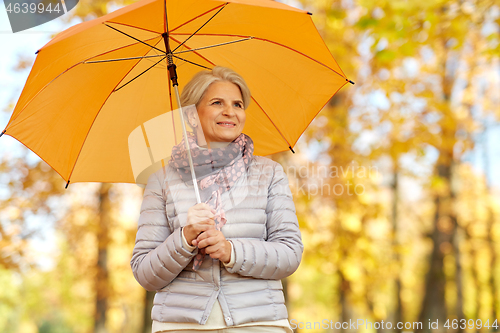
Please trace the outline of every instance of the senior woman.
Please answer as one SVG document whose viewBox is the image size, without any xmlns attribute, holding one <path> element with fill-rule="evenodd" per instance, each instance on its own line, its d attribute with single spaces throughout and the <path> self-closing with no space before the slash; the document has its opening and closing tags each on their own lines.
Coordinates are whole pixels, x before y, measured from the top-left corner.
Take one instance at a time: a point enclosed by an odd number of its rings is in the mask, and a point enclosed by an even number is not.
<svg viewBox="0 0 500 333">
<path fill-rule="evenodd" d="M 303 249 L 294 205 L 287 178 L 280 164 L 264 157 L 253 156 L 253 140 L 243 133 L 247 108 L 250 102 L 250 92 L 242 77 L 230 69 L 216 66 L 212 71 L 200 71 L 185 87 L 181 96 L 182 106 L 196 105 L 196 111 L 187 111 L 187 119 L 193 131 L 188 140 L 203 203 L 196 204 L 184 141 L 175 147 L 168 165 L 151 176 L 145 190 L 131 265 L 135 278 L 145 289 L 156 292 L 152 314 L 154 332 L 196 331 L 215 332 L 291 332 L 280 280 L 292 274 L 299 266 Z"/>
</svg>

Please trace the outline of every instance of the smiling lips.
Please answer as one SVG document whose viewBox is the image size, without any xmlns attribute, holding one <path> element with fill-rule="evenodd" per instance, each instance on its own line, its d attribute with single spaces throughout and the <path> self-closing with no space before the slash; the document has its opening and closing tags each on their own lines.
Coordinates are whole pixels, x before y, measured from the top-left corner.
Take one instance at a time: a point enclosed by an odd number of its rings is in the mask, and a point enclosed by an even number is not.
<svg viewBox="0 0 500 333">
<path fill-rule="evenodd" d="M 217 124 L 224 127 L 232 128 L 236 126 L 236 124 L 232 122 L 218 122 Z"/>
</svg>

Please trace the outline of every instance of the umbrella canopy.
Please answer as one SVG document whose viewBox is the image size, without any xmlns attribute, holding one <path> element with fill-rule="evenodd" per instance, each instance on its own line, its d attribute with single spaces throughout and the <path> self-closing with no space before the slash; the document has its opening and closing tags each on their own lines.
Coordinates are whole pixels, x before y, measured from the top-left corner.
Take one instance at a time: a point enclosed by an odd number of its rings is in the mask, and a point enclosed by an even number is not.
<svg viewBox="0 0 500 333">
<path fill-rule="evenodd" d="M 320 110 L 339 89 L 349 81 L 330 53 L 307 12 L 270 0 L 142 0 L 99 18 L 76 25 L 62 32 L 40 49 L 28 79 L 4 133 L 19 140 L 56 170 L 68 182 L 135 182 L 129 155 L 128 138 L 131 132 L 149 120 L 177 107 L 167 70 L 166 43 L 170 46 L 177 69 L 180 90 L 198 71 L 219 65 L 231 68 L 244 77 L 250 87 L 252 98 L 243 132 L 254 140 L 256 155 L 266 155 L 291 149 Z"/>
</svg>

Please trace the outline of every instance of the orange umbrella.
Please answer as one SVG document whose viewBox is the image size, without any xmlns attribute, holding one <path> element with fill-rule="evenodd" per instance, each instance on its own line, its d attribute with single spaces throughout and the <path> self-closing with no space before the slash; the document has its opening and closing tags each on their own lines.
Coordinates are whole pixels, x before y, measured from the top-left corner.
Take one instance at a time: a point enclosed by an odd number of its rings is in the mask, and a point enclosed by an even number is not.
<svg viewBox="0 0 500 333">
<path fill-rule="evenodd" d="M 270 0 L 143 0 L 99 18 L 76 25 L 60 33 L 37 52 L 37 57 L 27 81 L 4 133 L 17 139 L 39 156 L 60 174 L 68 182 L 136 182 L 129 155 L 128 138 L 131 132 L 149 120 L 177 107 L 174 91 L 175 83 L 170 83 L 167 54 L 171 57 L 170 76 L 178 75 L 180 87 L 202 68 L 212 68 L 217 65 L 231 68 L 244 77 L 252 93 L 252 102 L 248 110 L 244 132 L 255 141 L 255 155 L 266 155 L 291 149 L 316 115 L 329 100 L 348 80 L 330 53 L 311 20 L 310 13 Z"/>
</svg>

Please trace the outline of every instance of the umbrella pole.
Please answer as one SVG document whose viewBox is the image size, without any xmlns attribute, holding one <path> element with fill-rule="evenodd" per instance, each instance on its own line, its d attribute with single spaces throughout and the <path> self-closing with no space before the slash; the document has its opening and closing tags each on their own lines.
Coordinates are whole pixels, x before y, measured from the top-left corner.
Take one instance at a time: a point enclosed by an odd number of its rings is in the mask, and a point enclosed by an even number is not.
<svg viewBox="0 0 500 333">
<path fill-rule="evenodd" d="M 201 203 L 201 200 L 198 187 L 197 180 L 194 169 L 192 158 L 187 136 L 187 132 L 182 108 L 180 103 L 180 99 L 178 89 L 178 85 L 174 85 L 174 89 L 177 101 L 179 107 L 178 110 L 180 115 L 185 146 L 187 151 L 188 160 L 190 168 L 191 174 L 193 180 L 193 184 L 197 201 L 197 203 Z"/>
<path fill-rule="evenodd" d="M 176 66 L 173 62 L 173 57 L 169 45 L 168 41 L 168 37 L 165 32 L 163 35 L 167 52 L 168 69 L 169 75 L 173 85 L 181 121 L 183 135 L 189 163 L 197 203 L 201 203 L 201 200 L 198 187 L 197 180 L 194 169 L 191 152 L 189 145 L 186 127 L 178 89 L 177 75 L 176 70 Z"/>
</svg>

